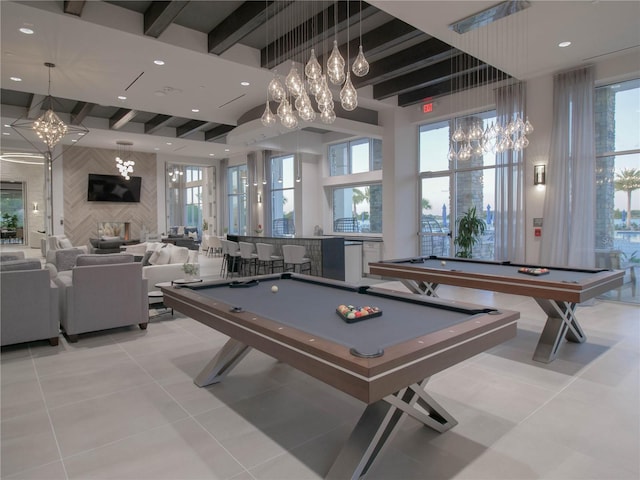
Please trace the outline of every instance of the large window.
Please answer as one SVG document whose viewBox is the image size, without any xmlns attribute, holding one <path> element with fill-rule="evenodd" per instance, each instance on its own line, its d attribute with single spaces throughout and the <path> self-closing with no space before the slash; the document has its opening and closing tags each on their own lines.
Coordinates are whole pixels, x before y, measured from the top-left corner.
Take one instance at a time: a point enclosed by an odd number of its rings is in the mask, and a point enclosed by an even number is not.
<svg viewBox="0 0 640 480">
<path fill-rule="evenodd" d="M 337 144 L 330 145 L 328 151 L 331 176 L 338 176 L 373 171 L 382 169 L 382 141 L 377 139 L 365 138 Z"/>
<path fill-rule="evenodd" d="M 295 164 L 293 155 L 285 155 L 287 156 L 272 157 L 270 162 L 271 168 L 271 204 L 272 236 L 291 236 L 295 234 L 295 211 L 294 207 L 295 191 Z"/>
<path fill-rule="evenodd" d="M 339 185 L 335 185 L 331 187 L 332 224 L 331 228 L 334 233 L 367 233 L 382 234 L 382 185 L 381 180 L 382 158 L 382 140 L 367 138 L 361 138 L 350 141 L 328 146 L 329 167 L 331 176 L 344 176 Z M 376 171 L 375 182 L 371 182 L 371 173 L 364 179 L 362 174 Z"/>
<path fill-rule="evenodd" d="M 640 262 L 640 91 L 640 78 L 629 81 L 603 86 L 596 89 L 595 117 L 596 143 L 596 249 L 619 252 L 624 262 Z"/>
<path fill-rule="evenodd" d="M 487 226 L 485 233 L 473 250 L 473 258 L 484 259 L 494 259 L 494 247 L 493 209 L 495 205 L 495 192 L 496 164 L 495 154 L 482 152 L 478 152 L 466 160 L 460 160 L 449 154 L 451 133 L 459 126 L 465 128 L 471 124 L 480 123 L 483 129 L 495 122 L 495 111 L 488 111 L 454 119 L 421 126 L 419 132 L 420 203 L 419 208 L 419 215 L 420 255 L 456 255 L 452 244 L 455 237 L 455 219 L 465 213 L 469 208 L 474 207 Z M 455 150 L 460 147 L 454 144 Z"/>
<path fill-rule="evenodd" d="M 169 227 L 184 226 L 197 229 L 198 235 L 202 233 L 201 229 L 204 215 L 206 177 L 211 175 L 214 167 L 207 167 L 180 165 L 168 165 L 167 176 L 167 196 Z"/>
<path fill-rule="evenodd" d="M 333 232 L 338 233 L 382 233 L 382 184 L 376 184 L 363 185 L 333 188 Z"/>
<path fill-rule="evenodd" d="M 228 215 L 229 223 L 228 229 L 230 234 L 248 235 L 248 220 L 247 197 L 247 168 L 246 164 L 227 168 Z"/>
</svg>

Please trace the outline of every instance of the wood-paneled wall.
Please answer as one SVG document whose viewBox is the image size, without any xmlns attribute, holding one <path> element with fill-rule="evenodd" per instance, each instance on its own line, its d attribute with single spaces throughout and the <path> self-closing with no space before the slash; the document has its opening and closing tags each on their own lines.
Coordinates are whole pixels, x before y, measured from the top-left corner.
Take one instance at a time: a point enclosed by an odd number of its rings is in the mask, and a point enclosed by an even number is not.
<svg viewBox="0 0 640 480">
<path fill-rule="evenodd" d="M 130 222 L 131 238 L 139 239 L 144 225 L 148 232 L 158 233 L 156 158 L 155 154 L 131 152 L 131 157 L 135 162 L 133 175 L 142 177 L 141 196 L 139 203 L 87 202 L 88 173 L 118 175 L 115 159 L 118 152 L 114 150 L 99 149 L 76 146 L 67 150 L 64 154 L 63 169 L 64 199 L 64 232 L 74 245 L 87 245 L 90 238 L 96 238 L 98 234 L 97 230 L 99 222 Z"/>
</svg>

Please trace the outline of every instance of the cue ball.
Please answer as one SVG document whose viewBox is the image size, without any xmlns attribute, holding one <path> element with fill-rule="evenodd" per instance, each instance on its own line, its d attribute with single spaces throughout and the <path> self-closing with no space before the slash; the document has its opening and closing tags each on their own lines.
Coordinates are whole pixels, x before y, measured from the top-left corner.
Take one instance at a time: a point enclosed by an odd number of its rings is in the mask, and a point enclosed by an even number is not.
<svg viewBox="0 0 640 480">
<path fill-rule="evenodd" d="M 442 260 L 444 261 L 441 261 L 441 265 L 444 266 L 446 265 L 446 261 Z"/>
<path fill-rule="evenodd" d="M 274 293 L 277 293 L 278 291 L 278 286 L 275 285 L 271 287 L 271 291 Z"/>
</svg>

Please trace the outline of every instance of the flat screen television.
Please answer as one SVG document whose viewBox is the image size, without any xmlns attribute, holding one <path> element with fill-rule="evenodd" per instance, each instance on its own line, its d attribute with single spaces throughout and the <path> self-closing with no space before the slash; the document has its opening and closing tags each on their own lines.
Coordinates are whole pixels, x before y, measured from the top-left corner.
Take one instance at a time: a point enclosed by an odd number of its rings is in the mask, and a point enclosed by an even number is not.
<svg viewBox="0 0 640 480">
<path fill-rule="evenodd" d="M 115 175 L 89 174 L 88 181 L 88 191 L 87 200 L 99 202 L 140 202 L 141 182 L 141 177 L 132 176 L 127 181 L 124 177 Z"/>
</svg>

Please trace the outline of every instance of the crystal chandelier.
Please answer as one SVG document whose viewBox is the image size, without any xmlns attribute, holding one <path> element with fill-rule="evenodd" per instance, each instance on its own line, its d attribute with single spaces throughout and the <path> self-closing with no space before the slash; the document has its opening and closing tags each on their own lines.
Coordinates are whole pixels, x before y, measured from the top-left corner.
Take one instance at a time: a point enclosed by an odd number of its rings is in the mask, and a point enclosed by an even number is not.
<svg viewBox="0 0 640 480">
<path fill-rule="evenodd" d="M 51 69 L 55 67 L 55 64 L 47 62 L 45 64 L 48 69 L 48 93 L 47 97 L 49 101 L 48 109 L 41 117 L 34 121 L 33 128 L 38 136 L 48 147 L 50 149 L 60 142 L 66 133 L 67 135 L 68 128 L 55 113 L 52 108 L 51 101 Z"/>
<path fill-rule="evenodd" d="M 348 64 L 341 55 L 337 41 L 338 10 L 336 4 L 333 9 L 335 30 L 332 50 L 327 60 L 324 72 L 316 54 L 316 49 L 312 47 L 307 61 L 302 70 L 298 69 L 292 58 L 289 72 L 284 79 L 276 72 L 268 86 L 265 108 L 261 119 L 263 126 L 274 126 L 278 120 L 287 128 L 294 129 L 299 125 L 299 121 L 313 122 L 318 116 L 311 99 L 315 100 L 320 121 L 328 125 L 335 121 L 334 98 L 329 84 L 342 85 L 339 96 L 343 110 L 352 111 L 358 107 L 357 92 L 351 80 Z M 352 66 L 353 75 L 361 77 L 368 73 L 369 65 L 362 51 L 361 16 L 362 5 L 360 1 L 360 43 L 359 52 Z M 274 114 L 270 101 L 279 103 Z M 349 27 L 347 22 L 347 50 L 349 41 Z M 347 20 L 349 16 L 349 2 L 347 2 Z"/>
<path fill-rule="evenodd" d="M 136 163 L 130 159 L 130 149 L 133 143 L 125 141 L 117 141 L 116 143 L 118 146 L 118 154 L 116 157 L 116 166 L 122 176 L 127 180 L 131 179 L 130 178 L 129 174 L 133 173 L 133 167 Z"/>
</svg>

